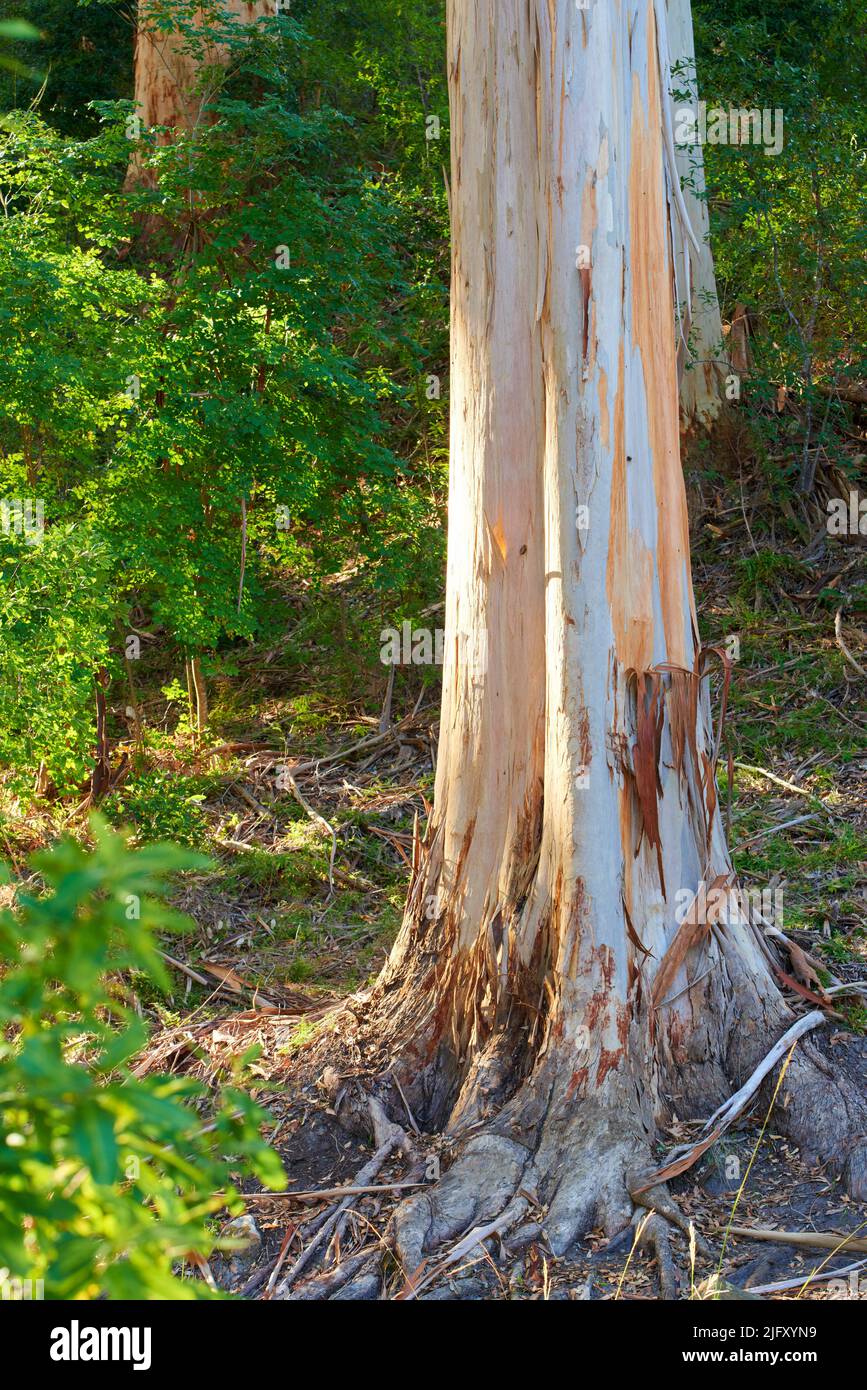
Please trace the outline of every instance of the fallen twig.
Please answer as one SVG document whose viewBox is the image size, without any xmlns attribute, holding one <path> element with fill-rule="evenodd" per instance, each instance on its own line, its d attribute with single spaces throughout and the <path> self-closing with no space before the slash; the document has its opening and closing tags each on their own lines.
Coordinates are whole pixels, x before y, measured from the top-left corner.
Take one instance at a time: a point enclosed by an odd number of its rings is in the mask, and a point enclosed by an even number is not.
<svg viewBox="0 0 867 1390">
<path fill-rule="evenodd" d="M 823 799 L 814 793 L 782 778 L 764 768 L 734 760 L 734 766 L 741 770 L 747 771 L 764 778 L 786 790 L 805 798 L 816 801 L 825 806 Z"/>
<path fill-rule="evenodd" d="M 726 1127 L 740 1114 L 765 1077 L 782 1057 L 792 1044 L 807 1032 L 818 1026 L 825 1021 L 825 1015 L 817 1010 L 797 1020 L 782 1036 L 755 1070 L 747 1081 L 733 1097 L 716 1111 L 705 1124 L 706 1130 L 718 1120 Z"/>
<path fill-rule="evenodd" d="M 160 951 L 160 955 L 170 964 L 174 966 L 195 982 L 206 988 L 213 988 L 213 982 L 209 980 L 194 970 L 183 962 L 171 956 L 164 951 Z"/>
<path fill-rule="evenodd" d="M 785 1244 L 804 1247 L 837 1250 L 847 1249 L 867 1254 L 867 1238 L 839 1233 L 803 1232 L 731 1226 L 728 1234 L 748 1239 Z"/>
<path fill-rule="evenodd" d="M 816 813 L 810 813 L 768 827 L 758 832 L 747 839 L 732 847 L 731 853 L 735 854 L 744 851 L 766 837 L 811 821 L 816 818 Z"/>
<path fill-rule="evenodd" d="M 867 672 L 857 661 L 845 643 L 842 632 L 842 608 L 835 613 L 835 636 L 837 644 L 847 662 L 860 677 L 867 679 Z"/>
<path fill-rule="evenodd" d="M 239 783 L 234 783 L 231 788 L 235 794 L 260 815 L 267 819 L 274 819 L 273 812 L 259 802 L 244 786 Z"/>
<path fill-rule="evenodd" d="M 243 1201 L 286 1200 L 294 1199 L 298 1201 L 311 1202 L 319 1200 L 329 1200 L 346 1197 L 392 1192 L 396 1190 L 415 1189 L 429 1185 L 423 1181 L 414 1182 L 398 1182 L 382 1184 L 368 1184 L 300 1191 L 276 1192 L 265 1192 L 241 1194 Z"/>
<path fill-rule="evenodd" d="M 797 1277 L 759 1286 L 754 1286 L 749 1289 L 750 1293 L 764 1294 L 784 1291 L 799 1287 L 805 1287 L 809 1284 L 828 1281 L 858 1271 L 867 1266 L 867 1259 L 833 1270 L 824 1270 L 822 1265 L 805 1277 L 803 1274 Z"/>
<path fill-rule="evenodd" d="M 335 872 L 334 867 L 337 848 L 337 839 L 336 832 L 318 811 L 307 802 L 300 790 L 293 774 L 287 766 L 282 769 L 295 797 L 298 802 L 313 822 L 318 824 L 325 828 L 331 838 L 331 849 L 329 861 L 329 891 L 333 896 Z"/>
<path fill-rule="evenodd" d="M 740 1089 L 711 1116 L 704 1126 L 705 1131 L 714 1126 L 709 1134 L 705 1134 L 693 1144 L 676 1148 L 665 1165 L 643 1180 L 642 1186 L 634 1188 L 633 1195 L 646 1191 L 651 1187 L 674 1178 L 690 1168 L 721 1136 L 741 1113 L 758 1090 L 765 1077 L 790 1047 L 803 1035 L 826 1021 L 826 1015 L 818 1009 L 797 1020 L 782 1036 Z"/>
</svg>

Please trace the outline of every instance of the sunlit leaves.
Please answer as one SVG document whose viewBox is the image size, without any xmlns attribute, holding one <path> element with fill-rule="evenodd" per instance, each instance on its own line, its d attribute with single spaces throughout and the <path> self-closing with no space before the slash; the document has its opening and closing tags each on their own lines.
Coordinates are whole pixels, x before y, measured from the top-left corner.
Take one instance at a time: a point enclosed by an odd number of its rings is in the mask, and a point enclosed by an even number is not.
<svg viewBox="0 0 867 1390">
<path fill-rule="evenodd" d="M 258 1135 L 264 1116 L 249 1096 L 234 1089 L 225 1092 L 202 1125 L 202 1089 L 184 1077 L 134 1077 L 127 1066 L 144 1039 L 141 1024 L 116 987 L 121 971 L 129 981 L 137 972 L 166 982 L 154 932 L 189 925 L 162 904 L 168 874 L 203 866 L 204 861 L 187 851 L 160 844 L 134 851 L 96 820 L 92 852 L 66 840 L 32 861 L 44 891 L 19 895 L 16 909 L 0 913 L 0 1024 L 0 1261 L 15 1278 L 45 1280 L 47 1297 L 186 1297 L 207 1292 L 202 1285 L 176 1279 L 178 1264 L 192 1248 L 205 1256 L 215 1241 L 207 1221 L 222 1205 L 235 1206 L 226 1154 L 276 1188 L 286 1184 L 278 1159 Z"/>
</svg>

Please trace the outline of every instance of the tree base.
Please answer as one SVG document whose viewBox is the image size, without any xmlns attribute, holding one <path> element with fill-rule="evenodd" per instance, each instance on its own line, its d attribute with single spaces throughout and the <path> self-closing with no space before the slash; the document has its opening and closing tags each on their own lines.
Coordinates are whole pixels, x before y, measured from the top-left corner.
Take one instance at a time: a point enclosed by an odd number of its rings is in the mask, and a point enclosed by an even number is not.
<svg viewBox="0 0 867 1390">
<path fill-rule="evenodd" d="M 609 1076 L 603 1095 L 575 1097 L 573 1061 L 566 1046 L 548 1050 L 516 1086 L 514 1040 L 502 1033 L 492 1039 L 458 1086 L 451 1109 L 438 1127 L 453 1158 L 438 1180 L 397 1205 L 385 1236 L 404 1278 L 404 1297 L 429 1296 L 433 1279 L 450 1272 L 485 1241 L 496 1239 L 516 1250 L 540 1238 L 555 1256 L 564 1256 L 577 1239 L 601 1227 L 613 1247 L 643 1244 L 651 1249 L 658 1264 L 660 1298 L 677 1297 L 678 1278 L 670 1243 L 671 1228 L 689 1229 L 664 1184 L 647 1185 L 659 1165 L 654 1150 L 659 1136 L 639 1076 L 632 1070 Z M 852 1069 L 835 1053 L 832 1066 L 817 1043 L 800 1040 L 791 1058 L 777 1096 L 772 1128 L 797 1142 L 809 1162 L 828 1165 L 857 1200 L 867 1200 L 867 1110 Z M 369 1129 L 367 1097 L 376 1093 L 393 1123 L 430 1122 L 432 1105 L 455 1088 L 456 1065 L 446 1049 L 410 1045 L 399 1063 L 379 1072 L 374 1062 L 363 1084 L 364 1057 L 346 1024 L 354 1022 L 368 1039 L 382 1040 L 385 1027 L 371 1027 L 371 1014 L 352 1019 L 349 1010 L 312 1048 L 313 1056 L 330 1058 L 326 1088 L 340 1122 L 350 1129 Z M 285 1297 L 378 1297 L 380 1258 L 360 1268 L 326 1275 L 329 1292 L 287 1291 Z M 758 1114 L 766 1114 L 780 1071 L 776 1066 L 758 1096 Z M 681 1094 L 695 1094 L 695 1085 L 683 1075 Z M 335 1055 L 350 1046 L 353 1077 L 347 1081 L 349 1057 Z M 760 1045 L 769 1051 L 775 1035 L 766 1033 Z M 728 1080 L 733 1091 L 745 1078 L 738 1073 Z"/>
</svg>

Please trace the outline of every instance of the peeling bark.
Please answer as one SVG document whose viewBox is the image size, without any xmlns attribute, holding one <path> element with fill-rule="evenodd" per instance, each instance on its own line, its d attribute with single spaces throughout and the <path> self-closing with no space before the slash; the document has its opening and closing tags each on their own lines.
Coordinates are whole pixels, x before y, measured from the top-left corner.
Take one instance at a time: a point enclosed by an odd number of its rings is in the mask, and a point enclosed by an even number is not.
<svg viewBox="0 0 867 1390">
<path fill-rule="evenodd" d="M 679 894 L 734 880 L 717 805 L 707 654 L 699 649 L 680 451 L 673 276 L 660 72 L 653 0 L 578 8 L 569 0 L 449 0 L 453 224 L 451 473 L 443 704 L 434 811 L 414 869 L 402 931 L 352 1041 L 366 1043 L 368 1064 L 397 1073 L 416 1118 L 458 1139 L 459 1156 L 435 1190 L 407 1201 L 396 1223 L 396 1241 L 409 1271 L 436 1244 L 503 1211 L 522 1221 L 528 1193 L 547 1207 L 546 1234 L 558 1251 L 598 1219 L 614 1233 L 639 1203 L 667 1215 L 661 1189 L 646 1190 L 650 1143 L 671 1114 L 707 1116 L 746 1077 L 794 1018 L 776 986 L 770 945 L 757 928 L 704 913 L 685 929 L 676 912 Z M 824 1134 L 807 1112 L 823 1082 L 806 1045 L 790 1070 L 780 1124 L 818 1155 L 863 1176 L 867 1115 L 854 1087 L 841 1078 L 823 1102 Z"/>
</svg>

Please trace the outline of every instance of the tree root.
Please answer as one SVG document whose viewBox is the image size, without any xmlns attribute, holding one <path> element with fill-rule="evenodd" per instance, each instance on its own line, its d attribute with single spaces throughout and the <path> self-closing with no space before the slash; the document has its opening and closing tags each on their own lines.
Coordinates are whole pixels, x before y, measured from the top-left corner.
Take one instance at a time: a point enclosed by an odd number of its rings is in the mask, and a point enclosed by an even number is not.
<svg viewBox="0 0 867 1390">
<path fill-rule="evenodd" d="M 718 1030 L 732 1041 L 727 1049 L 716 1048 L 713 1030 L 698 1039 L 690 1058 L 675 1058 L 676 1069 L 656 1075 L 637 1050 L 591 1096 L 575 1094 L 574 1060 L 559 1046 L 543 1053 L 511 1094 L 501 1064 L 508 1049 L 492 1046 L 458 1084 L 440 1079 L 440 1058 L 431 1053 L 424 1066 L 395 1067 L 393 1050 L 376 1088 L 382 1102 L 373 1102 L 353 1065 L 324 1087 L 341 1124 L 372 1127 L 378 1147 L 390 1139 L 392 1117 L 405 1118 L 409 1103 L 422 1124 L 442 1133 L 447 1152 L 454 1156 L 437 1181 L 406 1198 L 395 1208 L 382 1242 L 393 1254 L 401 1283 L 396 1290 L 393 1270 L 374 1251 L 367 1262 L 311 1280 L 286 1296 L 304 1298 L 366 1298 L 379 1296 L 383 1276 L 392 1296 L 405 1299 L 438 1297 L 445 1282 L 458 1297 L 501 1262 L 537 1240 L 559 1258 L 586 1232 L 602 1228 L 609 1242 L 593 1259 L 640 1246 L 656 1257 L 661 1298 L 677 1297 L 678 1275 L 670 1238 L 676 1229 L 705 1257 L 709 1248 L 679 1210 L 662 1181 L 672 1175 L 654 1166 L 655 1117 L 651 1108 L 652 1083 L 673 1099 L 682 1116 L 723 1101 L 715 1120 L 749 1090 L 748 1100 L 763 1114 L 766 1102 L 775 1094 L 774 1128 L 796 1140 L 809 1162 L 827 1164 L 858 1198 L 867 1194 L 867 1109 L 857 1077 L 838 1055 L 829 1058 L 820 1039 L 798 1037 L 807 1024 L 791 1025 L 791 1014 L 766 1012 L 735 954 L 727 963 L 726 993 L 739 999 L 739 1027 Z M 427 1166 L 419 1154 L 411 1176 L 422 1180 Z M 398 1126 L 404 1152 L 412 1153 L 413 1144 Z M 784 1045 L 787 1059 L 782 1079 L 777 1064 Z M 393 1090 L 398 1070 L 407 1089 Z M 423 1102 L 432 1094 L 437 1105 L 433 1110 Z M 429 1089 L 412 1084 L 422 1074 Z M 768 1053 L 767 1037 L 779 1039 Z"/>
<path fill-rule="evenodd" d="M 659 1299 L 676 1299 L 685 1285 L 671 1246 L 674 1229 L 686 1236 L 705 1258 L 712 1252 L 661 1183 L 647 1185 L 654 1172 L 650 1145 L 634 1115 L 625 1118 L 625 1110 L 584 1100 L 566 1111 L 548 1098 L 541 1102 L 541 1120 L 535 1122 L 533 1105 L 510 1103 L 482 1129 L 456 1139 L 456 1157 L 437 1182 L 402 1200 L 394 1210 L 382 1244 L 390 1249 L 400 1273 L 398 1291 L 386 1274 L 390 1262 L 378 1248 L 351 1254 L 334 1269 L 293 1289 L 284 1287 L 281 1296 L 301 1300 L 368 1300 L 382 1297 L 386 1282 L 399 1300 L 485 1297 L 485 1266 L 511 1258 L 532 1241 L 542 1241 L 555 1257 L 564 1255 L 579 1237 L 601 1226 L 609 1241 L 593 1258 L 607 1258 L 621 1251 L 627 1263 L 639 1248 L 651 1256 L 657 1266 Z M 388 1132 L 380 1109 L 371 1108 L 378 1139 Z"/>
<path fill-rule="evenodd" d="M 641 1186 L 643 1179 L 640 1171 L 636 1171 L 630 1176 L 629 1189 L 630 1195 L 637 1208 L 641 1207 L 665 1220 L 695 1242 L 696 1249 L 705 1256 L 710 1256 L 710 1249 L 701 1235 L 682 1214 L 663 1184 L 658 1184 L 649 1188 Z"/>
<path fill-rule="evenodd" d="M 651 1212 L 637 1224 L 637 1245 L 650 1251 L 656 1261 L 659 1277 L 660 1298 L 665 1301 L 676 1300 L 678 1291 L 679 1281 L 677 1269 L 672 1255 L 669 1228 L 665 1219 L 655 1212 Z"/>
<path fill-rule="evenodd" d="M 690 1227 L 664 1187 L 657 1185 L 633 1193 L 652 1166 L 646 1139 L 624 1123 L 622 1113 L 583 1102 L 566 1121 L 547 1115 L 536 1142 L 530 1145 L 492 1128 L 472 1136 L 437 1185 L 402 1202 L 394 1216 L 390 1232 L 391 1244 L 408 1281 L 402 1297 L 416 1297 L 432 1283 L 495 1238 L 510 1254 L 539 1237 L 556 1256 L 565 1254 L 576 1238 L 601 1225 L 609 1237 L 609 1252 L 632 1241 L 652 1252 L 659 1268 L 661 1298 L 675 1298 L 679 1281 L 668 1234 L 672 1226 L 690 1236 Z M 702 1253 L 709 1253 L 701 1237 L 692 1232 Z"/>
</svg>

